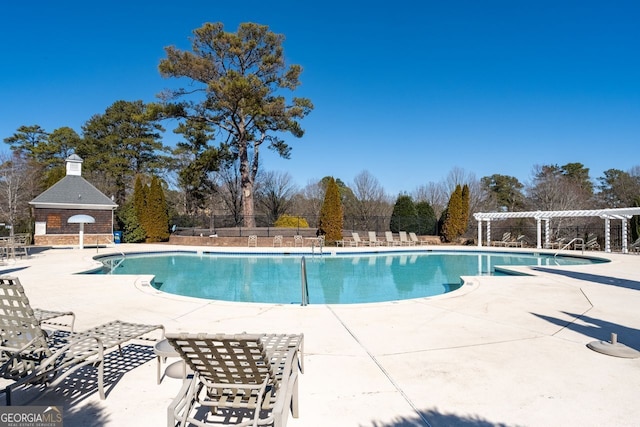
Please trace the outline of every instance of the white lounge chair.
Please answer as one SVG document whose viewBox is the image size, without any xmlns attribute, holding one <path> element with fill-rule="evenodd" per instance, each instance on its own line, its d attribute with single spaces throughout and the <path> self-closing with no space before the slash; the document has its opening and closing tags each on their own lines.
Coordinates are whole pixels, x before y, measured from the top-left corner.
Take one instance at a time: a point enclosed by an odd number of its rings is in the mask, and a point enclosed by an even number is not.
<svg viewBox="0 0 640 427">
<path fill-rule="evenodd" d="M 409 238 L 411 242 L 413 242 L 414 245 L 421 245 L 422 243 L 418 237 L 417 236 L 415 232 L 409 232 Z"/>
<path fill-rule="evenodd" d="M 588 250 L 600 250 L 600 246 L 598 242 L 597 235 L 593 234 L 589 234 L 586 241 L 584 245 L 584 248 Z"/>
<path fill-rule="evenodd" d="M 183 334 L 167 334 L 167 339 L 193 372 L 192 378 L 185 380 L 179 393 L 168 408 L 167 417 L 168 426 L 207 425 L 204 421 L 209 411 L 226 410 L 236 418 L 241 418 L 235 426 L 253 426 L 269 424 L 278 427 L 285 427 L 290 408 L 294 417 L 298 418 L 298 368 L 303 372 L 303 335 L 283 335 L 247 334 L 229 335 Z"/>
<path fill-rule="evenodd" d="M 369 246 L 369 242 L 360 238 L 358 233 L 356 232 L 352 232 L 352 241 L 350 242 L 351 246 L 357 246 L 355 247 L 362 246 Z"/>
<path fill-rule="evenodd" d="M 523 235 L 518 235 L 518 237 L 514 240 L 512 240 L 506 243 L 507 246 L 514 247 L 524 247 L 524 242 L 525 236 Z"/>
<path fill-rule="evenodd" d="M 275 235 L 273 239 L 273 247 L 282 247 L 283 241 L 283 236 L 281 235 Z"/>
<path fill-rule="evenodd" d="M 40 318 L 36 317 L 18 277 L 2 276 L 0 280 L 0 329 L 2 336 L 0 343 L 0 377 L 12 381 L 0 391 L 4 392 L 7 406 L 11 404 L 12 390 L 22 385 L 43 382 L 53 386 L 82 366 L 94 366 L 98 369 L 97 384 L 100 398 L 105 400 L 104 381 L 104 351 L 116 347 L 120 348 L 123 343 L 136 339 L 149 341 L 153 339 L 144 336 L 154 331 L 161 331 L 161 339 L 164 335 L 164 327 L 160 325 L 147 325 L 113 321 L 82 332 L 75 332 L 66 339 L 57 337 L 55 345 L 51 344 L 41 327 L 41 321 L 52 319 L 46 313 L 40 312 Z"/>
<path fill-rule="evenodd" d="M 406 231 L 399 231 L 399 236 L 400 244 L 403 246 L 412 246 L 415 244 L 409 240 L 408 240 Z"/>
<path fill-rule="evenodd" d="M 400 244 L 399 240 L 395 239 L 393 236 L 393 235 L 392 231 L 386 231 L 385 233 L 385 237 L 387 246 L 396 246 L 400 245 Z"/>
<path fill-rule="evenodd" d="M 510 232 L 504 232 L 502 236 L 501 240 L 494 241 L 492 242 L 492 246 L 508 246 L 511 241 L 512 241 Z"/>
<path fill-rule="evenodd" d="M 369 240 L 369 245 L 372 246 L 381 246 L 382 244 L 382 242 L 377 240 L 377 236 L 375 231 L 370 231 L 368 232 Z"/>
<path fill-rule="evenodd" d="M 249 235 L 248 238 L 248 247 L 257 247 L 257 235 Z"/>
<path fill-rule="evenodd" d="M 294 235 L 294 247 L 303 247 L 303 237 L 300 235 Z"/>
</svg>

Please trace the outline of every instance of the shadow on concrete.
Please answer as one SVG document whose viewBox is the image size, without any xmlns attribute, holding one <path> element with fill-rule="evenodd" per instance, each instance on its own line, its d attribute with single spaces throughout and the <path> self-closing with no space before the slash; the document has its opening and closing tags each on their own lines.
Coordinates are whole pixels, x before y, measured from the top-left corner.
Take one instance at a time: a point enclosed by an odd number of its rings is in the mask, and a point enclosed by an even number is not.
<svg viewBox="0 0 640 427">
<path fill-rule="evenodd" d="M 532 314 L 537 317 L 559 326 L 593 338 L 597 340 L 605 341 L 609 341 L 611 337 L 611 333 L 617 333 L 619 342 L 629 347 L 640 350 L 640 330 L 604 320 L 584 315 L 566 312 L 562 312 L 567 315 L 575 319 L 570 321 L 549 316 L 533 313 Z M 580 319 L 580 323 L 576 322 Z"/>
<path fill-rule="evenodd" d="M 17 388 L 13 395 L 14 405 L 58 406 L 63 408 L 63 422 L 66 427 L 93 427 L 104 426 L 108 421 L 108 416 L 100 403 L 90 402 L 85 402 L 86 398 L 98 394 L 97 370 L 89 365 L 77 370 L 59 383 L 53 386 L 47 386 L 35 384 Z M 109 394 L 126 373 L 154 359 L 155 355 L 152 347 L 138 344 L 130 344 L 122 347 L 121 353 L 117 349 L 105 354 L 104 363 L 104 379 L 105 393 L 108 399 Z"/>
<path fill-rule="evenodd" d="M 0 275 L 12 274 L 12 273 L 16 272 L 29 268 L 28 266 L 21 266 L 23 267 L 10 268 L 6 268 L 0 269 Z"/>
<path fill-rule="evenodd" d="M 632 280 L 622 279 L 609 276 L 605 276 L 565 270 L 549 269 L 542 267 L 534 267 L 531 269 L 547 273 L 560 275 L 575 279 L 598 283 L 613 286 L 636 290 L 640 290 L 640 282 Z"/>
<path fill-rule="evenodd" d="M 450 413 L 444 413 L 436 409 L 422 410 L 414 417 L 400 417 L 389 422 L 380 422 L 374 421 L 370 427 L 519 427 L 519 425 L 496 422 L 488 420 L 476 415 L 466 416 Z"/>
</svg>

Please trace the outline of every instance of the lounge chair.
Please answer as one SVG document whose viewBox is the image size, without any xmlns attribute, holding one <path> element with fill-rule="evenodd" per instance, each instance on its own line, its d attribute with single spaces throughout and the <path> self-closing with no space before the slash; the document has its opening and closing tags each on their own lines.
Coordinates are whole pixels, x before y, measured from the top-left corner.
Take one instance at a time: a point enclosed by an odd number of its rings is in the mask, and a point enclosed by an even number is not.
<svg viewBox="0 0 640 427">
<path fill-rule="evenodd" d="M 413 241 L 408 240 L 406 231 L 399 231 L 399 236 L 400 244 L 403 246 L 411 246 L 415 245 Z"/>
<path fill-rule="evenodd" d="M 70 311 L 65 312 L 45 310 L 34 308 L 34 315 L 41 324 L 63 329 L 73 333 L 74 329 L 75 319 L 75 314 Z M 70 321 L 63 322 L 61 318 L 65 318 L 66 317 L 71 317 Z"/>
<path fill-rule="evenodd" d="M 492 246 L 508 246 L 508 244 L 512 241 L 510 232 L 504 232 L 502 236 L 501 240 L 493 241 L 491 242 Z"/>
<path fill-rule="evenodd" d="M 167 339 L 193 372 L 192 376 L 184 381 L 181 389 L 168 408 L 167 417 L 168 426 L 207 425 L 202 419 L 206 417 L 207 411 L 200 410 L 203 406 L 214 412 L 225 409 L 233 412 L 234 418 L 242 418 L 234 426 L 261 425 L 269 424 L 278 427 L 285 426 L 290 408 L 294 417 L 298 418 L 298 367 L 303 373 L 303 335 L 276 335 L 254 334 L 224 335 L 192 334 L 167 334 Z M 230 412 L 221 416 L 231 416 Z"/>
<path fill-rule="evenodd" d="M 381 246 L 383 242 L 377 240 L 377 236 L 375 231 L 370 231 L 368 232 L 369 240 L 368 238 L 369 244 L 369 246 Z"/>
<path fill-rule="evenodd" d="M 257 235 L 249 235 L 248 238 L 248 247 L 257 247 Z"/>
<path fill-rule="evenodd" d="M 545 248 L 555 249 L 559 249 L 563 246 L 566 239 L 567 238 L 557 238 L 554 242 L 546 243 L 544 245 Z"/>
<path fill-rule="evenodd" d="M 356 232 L 352 232 L 352 241 L 350 242 L 351 246 L 357 246 L 355 247 L 362 246 L 369 246 L 369 242 L 365 240 L 360 239 L 359 234 Z"/>
<path fill-rule="evenodd" d="M 629 245 L 629 251 L 636 252 L 640 252 L 640 237 L 638 237 L 634 242 Z"/>
<path fill-rule="evenodd" d="M 0 278 L 0 377 L 13 381 L 1 391 L 5 393 L 7 406 L 11 404 L 11 394 L 13 389 L 19 386 L 38 382 L 56 384 L 82 366 L 94 366 L 98 369 L 97 384 L 101 400 L 105 399 L 104 382 L 104 351 L 134 339 L 151 340 L 146 335 L 158 329 L 164 336 L 164 327 L 160 325 L 145 325 L 115 321 L 81 332 L 73 333 L 66 338 L 58 337 L 54 340 L 49 340 L 41 327 L 41 320 L 37 318 L 18 278 L 6 276 Z"/>
<path fill-rule="evenodd" d="M 273 247 L 282 247 L 283 241 L 283 236 L 281 235 L 275 235 L 273 239 Z"/>
<path fill-rule="evenodd" d="M 597 235 L 593 234 L 589 234 L 585 243 L 584 244 L 584 248 L 588 250 L 600 250 L 600 246 L 597 240 Z"/>
<path fill-rule="evenodd" d="M 417 236 L 415 232 L 409 232 L 409 238 L 411 242 L 413 242 L 414 245 L 421 245 L 422 243 L 418 237 Z"/>
<path fill-rule="evenodd" d="M 507 245 L 505 246 L 516 247 L 524 247 L 524 242 L 525 236 L 523 235 L 518 235 L 518 236 L 515 240 L 511 240 L 505 244 Z"/>
<path fill-rule="evenodd" d="M 294 235 L 294 247 L 303 247 L 303 237 L 300 235 Z"/>
<path fill-rule="evenodd" d="M 385 234 L 385 238 L 387 246 L 397 246 L 400 244 L 399 240 L 395 239 L 393 236 L 393 235 L 392 231 L 386 231 Z"/>
</svg>

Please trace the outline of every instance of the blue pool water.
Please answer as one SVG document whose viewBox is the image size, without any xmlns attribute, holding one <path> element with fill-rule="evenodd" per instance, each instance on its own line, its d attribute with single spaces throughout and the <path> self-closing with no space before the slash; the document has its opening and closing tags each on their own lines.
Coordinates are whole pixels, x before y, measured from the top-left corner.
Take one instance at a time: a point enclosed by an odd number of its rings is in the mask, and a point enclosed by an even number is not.
<svg viewBox="0 0 640 427">
<path fill-rule="evenodd" d="M 305 256 L 310 304 L 341 304 L 391 301 L 439 295 L 458 289 L 461 285 L 461 276 L 497 274 L 494 266 L 505 265 L 569 265 L 593 263 L 598 261 L 574 257 L 553 257 L 547 255 L 475 252 L 430 252 Z M 153 286 L 161 291 L 174 294 L 217 300 L 288 304 L 301 302 L 301 255 L 230 255 L 210 253 L 180 253 L 138 254 L 99 258 L 105 266 L 98 274 L 155 274 Z"/>
</svg>

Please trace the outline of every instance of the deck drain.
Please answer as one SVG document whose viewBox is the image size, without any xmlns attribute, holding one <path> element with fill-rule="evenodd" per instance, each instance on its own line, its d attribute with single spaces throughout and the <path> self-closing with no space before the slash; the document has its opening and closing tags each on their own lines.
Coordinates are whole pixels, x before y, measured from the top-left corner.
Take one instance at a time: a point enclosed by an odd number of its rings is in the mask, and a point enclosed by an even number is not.
<svg viewBox="0 0 640 427">
<path fill-rule="evenodd" d="M 636 358 L 640 357 L 640 352 L 625 345 L 617 342 L 617 334 L 613 333 L 611 335 L 611 341 L 594 341 L 588 344 L 587 343 L 587 347 L 595 351 L 606 355 L 623 358 Z"/>
</svg>

